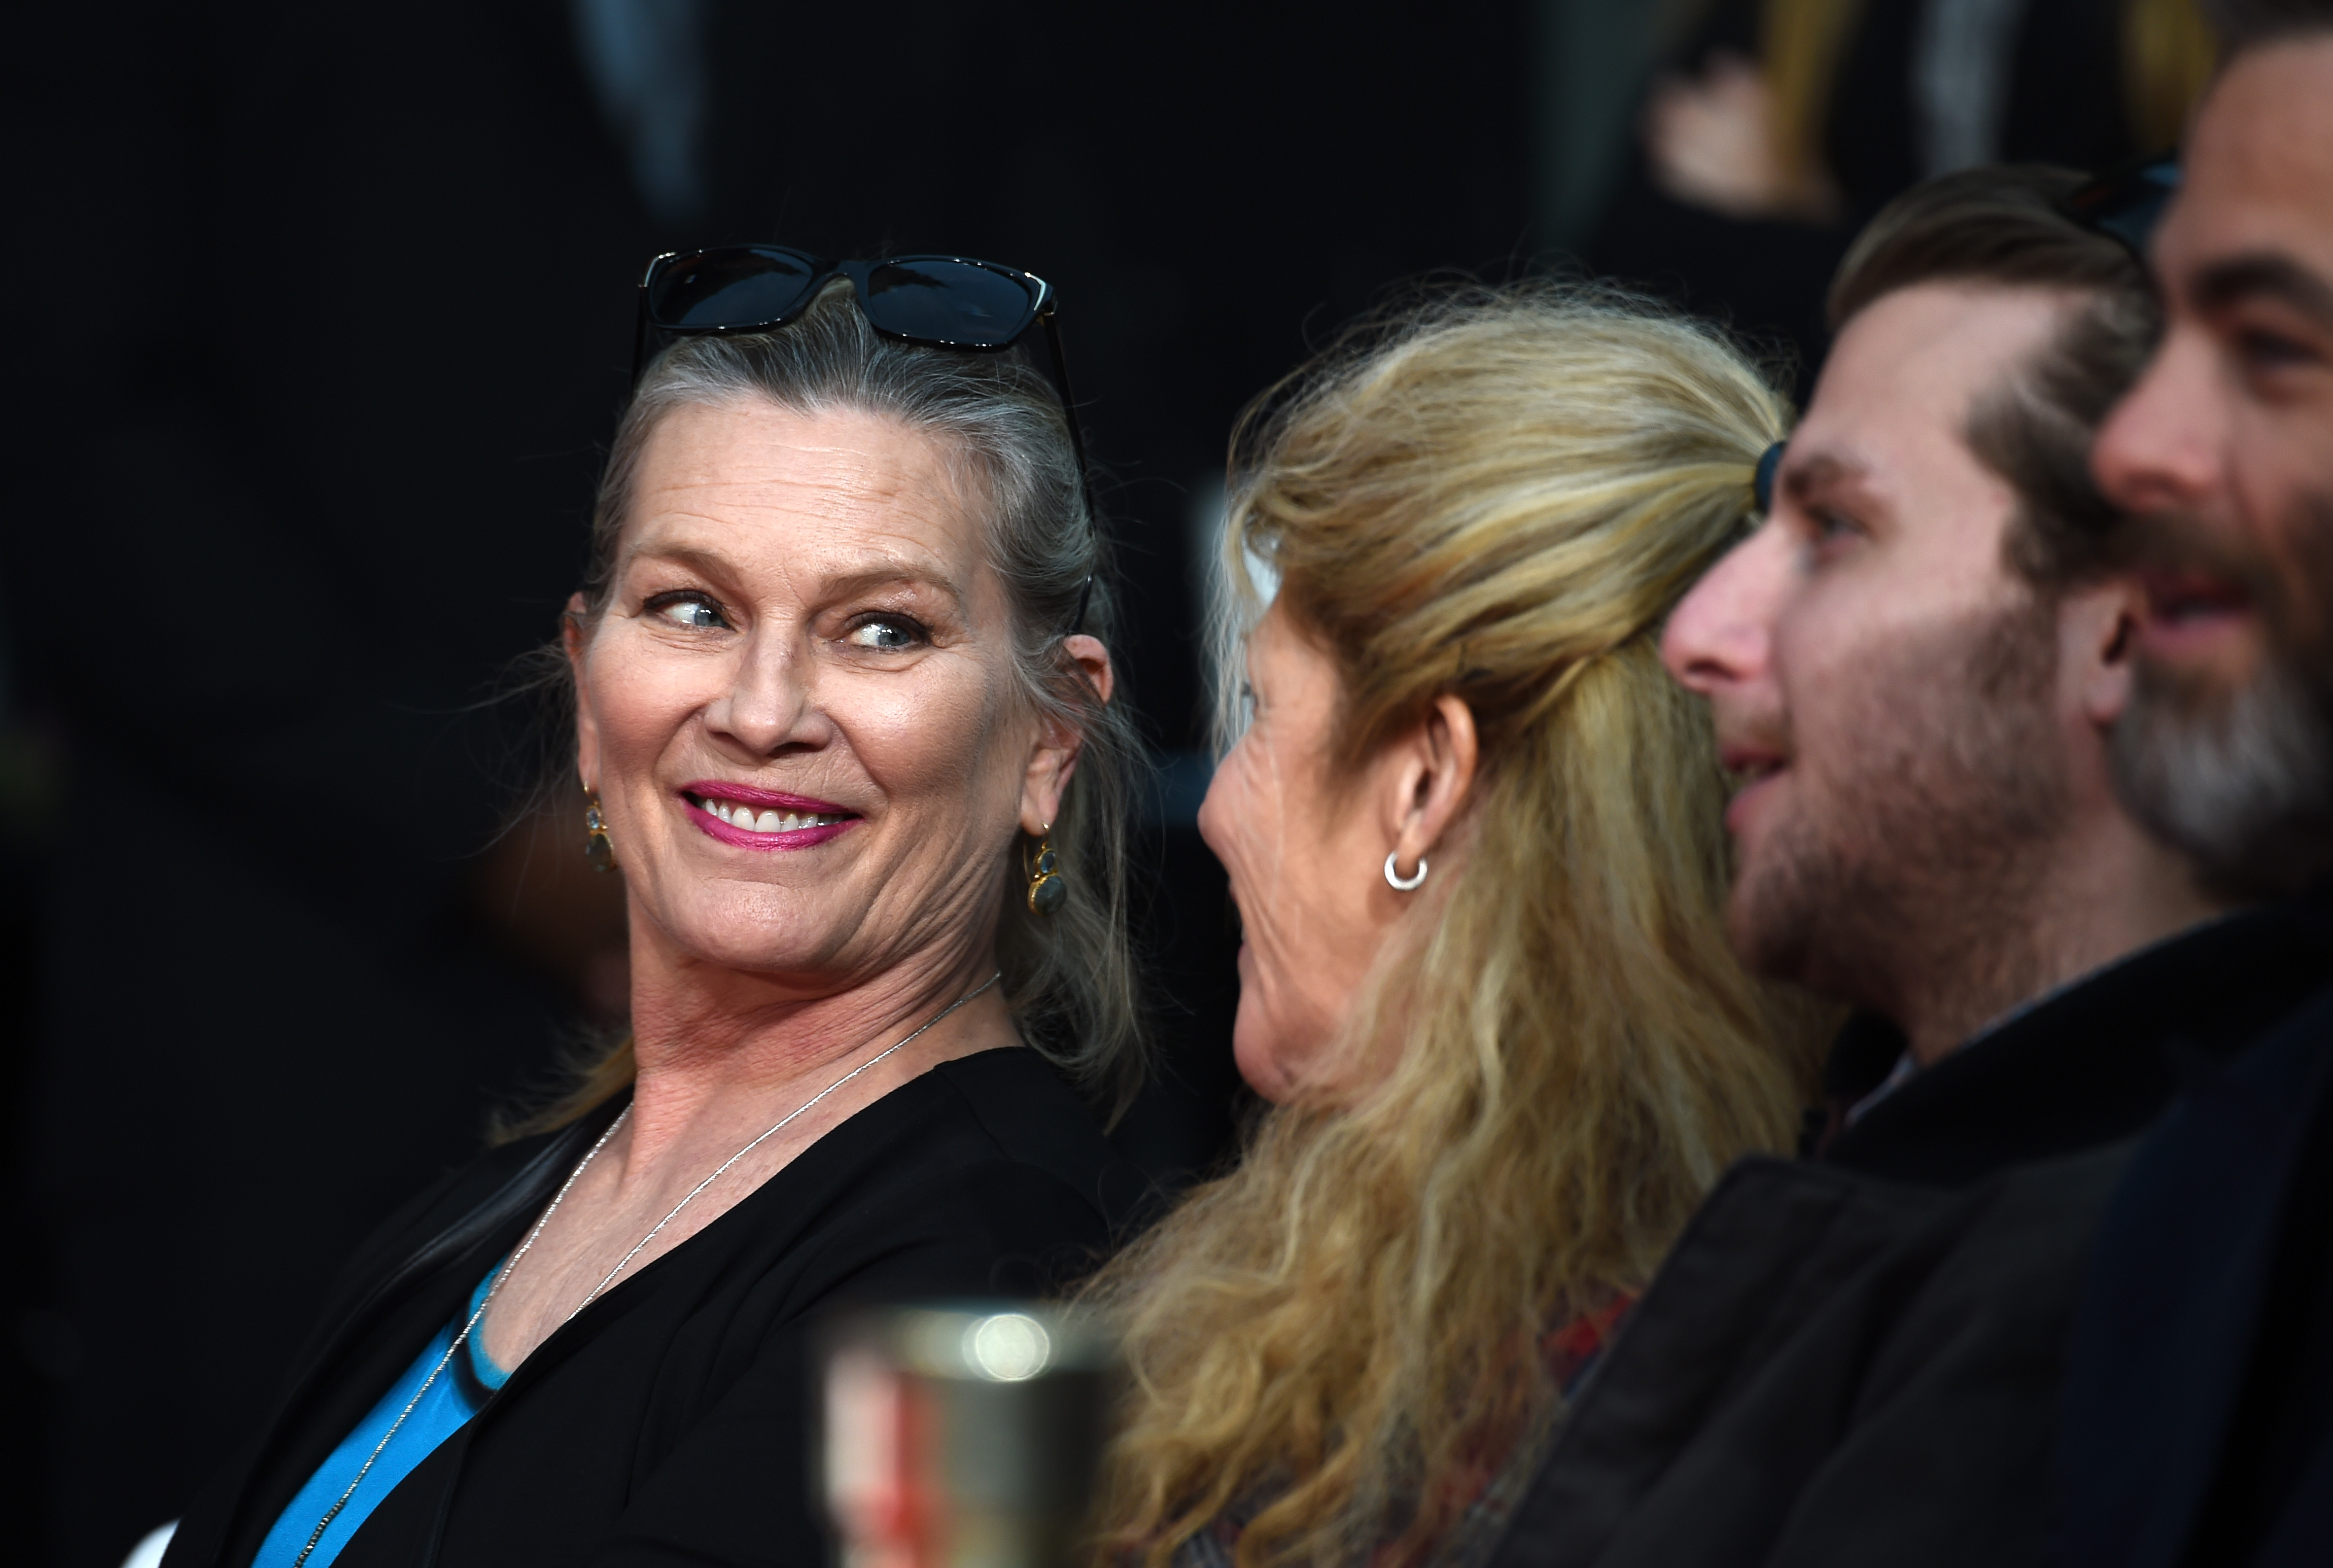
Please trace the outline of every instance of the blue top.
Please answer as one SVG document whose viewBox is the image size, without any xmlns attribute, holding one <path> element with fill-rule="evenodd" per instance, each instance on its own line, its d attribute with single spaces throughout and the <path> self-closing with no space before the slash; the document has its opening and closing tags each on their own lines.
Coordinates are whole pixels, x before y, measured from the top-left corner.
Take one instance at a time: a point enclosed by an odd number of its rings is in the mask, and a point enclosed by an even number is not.
<svg viewBox="0 0 2333 1568">
<path fill-rule="evenodd" d="M 457 1355 L 428 1387 L 306 1560 L 305 1568 L 326 1568 L 382 1499 L 417 1466 L 470 1419 L 509 1375 L 485 1353 L 481 1334 L 474 1332 Z M 293 1568 L 308 1539 L 443 1358 L 464 1323 L 475 1314 L 501 1265 L 499 1262 L 478 1284 L 462 1316 L 441 1330 L 312 1476 L 278 1518 L 254 1558 L 252 1568 Z"/>
</svg>

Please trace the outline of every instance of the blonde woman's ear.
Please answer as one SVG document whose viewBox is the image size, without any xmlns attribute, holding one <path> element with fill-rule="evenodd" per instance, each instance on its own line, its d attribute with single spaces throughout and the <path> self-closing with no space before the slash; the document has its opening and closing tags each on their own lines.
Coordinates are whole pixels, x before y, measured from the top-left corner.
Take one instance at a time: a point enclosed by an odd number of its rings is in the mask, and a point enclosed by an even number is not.
<svg viewBox="0 0 2333 1568">
<path fill-rule="evenodd" d="M 1438 698 L 1423 721 L 1408 736 L 1393 743 L 1399 752 L 1392 822 L 1393 853 L 1399 866 L 1411 866 L 1427 856 L 1462 814 L 1470 798 L 1479 758 L 1479 743 L 1471 708 L 1462 698 L 1446 694 Z"/>
</svg>

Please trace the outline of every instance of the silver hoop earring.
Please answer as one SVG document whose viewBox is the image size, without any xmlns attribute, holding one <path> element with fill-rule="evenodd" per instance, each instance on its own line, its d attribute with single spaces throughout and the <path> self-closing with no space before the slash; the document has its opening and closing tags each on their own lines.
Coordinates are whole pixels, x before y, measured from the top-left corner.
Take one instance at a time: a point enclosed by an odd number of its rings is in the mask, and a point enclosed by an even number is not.
<svg viewBox="0 0 2333 1568">
<path fill-rule="evenodd" d="M 1385 880 L 1395 890 L 1407 892 L 1416 890 L 1426 880 L 1428 871 L 1428 861 L 1421 856 L 1412 875 L 1407 880 L 1397 876 L 1396 870 L 1397 851 L 1388 852 L 1383 867 Z"/>
</svg>

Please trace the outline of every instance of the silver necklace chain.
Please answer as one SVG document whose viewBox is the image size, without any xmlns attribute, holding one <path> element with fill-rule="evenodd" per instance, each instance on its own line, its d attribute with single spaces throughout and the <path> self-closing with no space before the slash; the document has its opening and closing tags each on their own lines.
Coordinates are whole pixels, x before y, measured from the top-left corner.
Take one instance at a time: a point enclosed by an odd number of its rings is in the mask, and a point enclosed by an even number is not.
<svg viewBox="0 0 2333 1568">
<path fill-rule="evenodd" d="M 615 1132 L 629 1121 L 629 1104 L 603 1131 L 565 1180 L 522 1243 L 497 1272 L 487 1291 L 436 1366 L 389 1428 L 346 1488 L 319 1523 L 293 1562 L 293 1568 L 302 1568 L 321 1539 L 354 1495 L 403 1424 L 471 1336 L 506 1281 L 530 1250 L 568 1194 Z M 562 1328 L 603 1293 L 680 1213 L 718 1178 L 767 1140 L 842 1087 L 909 1044 L 1000 981 L 1001 970 L 906 1036 L 843 1075 L 750 1141 L 688 1192 L 561 1322 Z"/>
</svg>

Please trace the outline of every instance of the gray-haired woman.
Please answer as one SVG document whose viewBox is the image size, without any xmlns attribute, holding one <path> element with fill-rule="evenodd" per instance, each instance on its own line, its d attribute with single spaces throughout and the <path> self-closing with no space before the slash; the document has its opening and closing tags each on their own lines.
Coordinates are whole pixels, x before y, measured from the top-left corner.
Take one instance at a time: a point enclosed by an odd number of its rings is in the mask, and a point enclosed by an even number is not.
<svg viewBox="0 0 2333 1568">
<path fill-rule="evenodd" d="M 643 331 L 677 338 L 648 364 L 618 433 L 594 519 L 591 572 L 564 621 L 590 853 L 625 876 L 631 941 L 632 1038 L 541 1126 L 418 1198 L 360 1249 L 262 1444 L 180 1525 L 169 1564 L 810 1562 L 824 1554 L 806 1492 L 804 1338 L 815 1316 L 851 1301 L 1041 1290 L 1099 1256 L 1110 1238 L 1110 1151 L 1064 1077 L 1119 1105 L 1133 1086 L 1138 1038 L 1120 877 L 1131 728 L 1111 701 L 1110 590 L 1065 399 L 1010 343 L 1049 319 L 1041 280 L 952 258 L 835 265 L 763 246 L 659 260 L 644 286 Z"/>
</svg>

